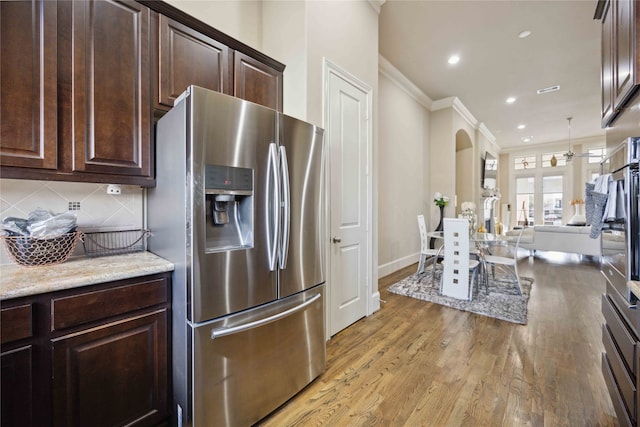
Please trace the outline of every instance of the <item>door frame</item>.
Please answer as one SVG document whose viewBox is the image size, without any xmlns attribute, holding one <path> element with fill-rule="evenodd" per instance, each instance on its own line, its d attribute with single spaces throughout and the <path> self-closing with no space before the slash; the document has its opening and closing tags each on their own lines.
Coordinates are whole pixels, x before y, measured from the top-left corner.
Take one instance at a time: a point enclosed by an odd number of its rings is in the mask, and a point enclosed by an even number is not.
<svg viewBox="0 0 640 427">
<path fill-rule="evenodd" d="M 366 206 L 367 213 L 366 240 L 366 311 L 364 315 L 368 316 L 380 309 L 380 294 L 378 288 L 372 285 L 377 282 L 377 273 L 373 265 L 373 122 L 373 89 L 368 85 L 336 64 L 323 57 L 323 122 L 325 129 L 325 135 L 331 134 L 328 130 L 329 104 L 329 78 L 334 75 L 357 88 L 366 94 L 367 135 L 366 176 L 367 199 Z M 331 337 L 330 318 L 331 309 L 330 304 L 333 290 L 330 281 L 331 276 L 330 240 L 331 236 L 330 211 L 331 190 L 330 179 L 331 173 L 330 154 L 331 146 L 325 139 L 325 189 L 325 217 L 326 237 L 328 242 L 326 252 L 327 292 L 325 312 L 326 318 L 326 331 L 327 339 Z"/>
</svg>

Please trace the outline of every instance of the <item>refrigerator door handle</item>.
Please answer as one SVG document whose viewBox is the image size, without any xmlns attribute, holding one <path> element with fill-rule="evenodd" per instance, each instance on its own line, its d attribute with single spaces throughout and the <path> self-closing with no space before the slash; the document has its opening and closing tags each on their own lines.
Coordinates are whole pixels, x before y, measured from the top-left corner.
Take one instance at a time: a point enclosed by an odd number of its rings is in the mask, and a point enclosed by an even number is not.
<svg viewBox="0 0 640 427">
<path fill-rule="evenodd" d="M 273 142 L 269 144 L 268 167 L 267 175 L 271 178 L 273 182 L 267 184 L 267 189 L 271 183 L 274 186 L 272 192 L 266 201 L 267 222 L 268 238 L 269 238 L 268 247 L 269 267 L 270 271 L 275 271 L 277 267 L 277 254 L 279 237 L 280 211 L 280 177 L 277 146 Z M 269 205 L 271 202 L 271 211 L 273 218 L 269 215 L 270 209 Z"/>
<path fill-rule="evenodd" d="M 290 225 L 290 185 L 288 165 L 288 161 L 285 147 L 280 145 L 280 168 L 282 176 L 282 190 L 283 212 L 282 232 L 280 249 L 279 266 L 282 269 L 286 268 L 289 247 Z"/>
<path fill-rule="evenodd" d="M 316 302 L 322 295 L 320 292 L 304 302 L 287 310 L 266 318 L 240 325 L 232 327 L 215 329 L 211 331 L 211 339 L 215 339 L 234 334 L 239 333 L 265 325 L 282 319 L 302 310 Z"/>
</svg>

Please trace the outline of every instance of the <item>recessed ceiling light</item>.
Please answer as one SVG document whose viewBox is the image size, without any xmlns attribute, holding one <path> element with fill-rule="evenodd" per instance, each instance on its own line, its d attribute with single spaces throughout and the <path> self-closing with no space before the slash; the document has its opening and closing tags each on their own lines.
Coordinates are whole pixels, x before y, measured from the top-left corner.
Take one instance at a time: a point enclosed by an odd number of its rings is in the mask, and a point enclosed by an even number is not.
<svg viewBox="0 0 640 427">
<path fill-rule="evenodd" d="M 505 102 L 509 104 L 513 104 L 516 100 L 516 98 L 514 97 L 508 97 Z"/>
<path fill-rule="evenodd" d="M 523 142 L 527 143 L 532 141 L 533 140 L 533 136 L 526 136 L 521 138 Z"/>
<path fill-rule="evenodd" d="M 526 128 L 526 125 L 525 124 L 521 124 L 516 127 L 520 130 L 522 130 Z"/>
<path fill-rule="evenodd" d="M 523 39 L 531 35 L 532 32 L 529 30 L 522 30 L 518 35 L 519 38 Z"/>
<path fill-rule="evenodd" d="M 448 63 L 454 65 L 452 64 L 456 64 L 460 61 L 460 57 L 457 55 L 453 55 L 448 59 Z"/>
</svg>

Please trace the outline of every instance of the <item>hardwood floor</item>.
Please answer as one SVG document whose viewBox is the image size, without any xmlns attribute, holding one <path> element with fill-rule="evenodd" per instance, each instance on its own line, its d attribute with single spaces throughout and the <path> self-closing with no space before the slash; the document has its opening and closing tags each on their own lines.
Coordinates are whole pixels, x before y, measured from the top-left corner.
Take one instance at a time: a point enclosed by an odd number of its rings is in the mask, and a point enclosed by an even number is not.
<svg viewBox="0 0 640 427">
<path fill-rule="evenodd" d="M 519 263 L 520 275 L 535 278 L 528 307 L 528 325 L 522 326 L 453 309 L 387 292 L 387 286 L 416 271 L 416 264 L 379 280 L 380 297 L 386 301 L 379 311 L 347 328 L 332 338 L 327 345 L 327 370 L 314 382 L 258 425 L 265 426 L 497 426 L 616 426 L 617 420 L 600 369 L 602 316 L 600 298 L 604 290 L 597 263 L 588 257 L 581 261 L 577 255 L 523 257 Z"/>
</svg>

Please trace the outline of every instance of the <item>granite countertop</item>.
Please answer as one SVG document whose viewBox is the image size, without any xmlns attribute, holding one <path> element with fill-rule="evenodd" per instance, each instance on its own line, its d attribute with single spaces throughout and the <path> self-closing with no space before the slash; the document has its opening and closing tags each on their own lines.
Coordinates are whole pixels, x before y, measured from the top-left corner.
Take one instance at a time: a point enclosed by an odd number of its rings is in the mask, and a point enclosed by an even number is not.
<svg viewBox="0 0 640 427">
<path fill-rule="evenodd" d="M 149 252 L 140 252 L 127 254 L 93 258 L 83 257 L 72 258 L 61 264 L 38 267 L 27 267 L 16 265 L 0 265 L 0 300 L 4 300 L 77 287 L 164 272 L 173 271 L 174 265 L 170 262 Z"/>
<path fill-rule="evenodd" d="M 628 281 L 627 284 L 628 287 L 631 291 L 636 297 L 640 298 L 640 281 Z"/>
</svg>

